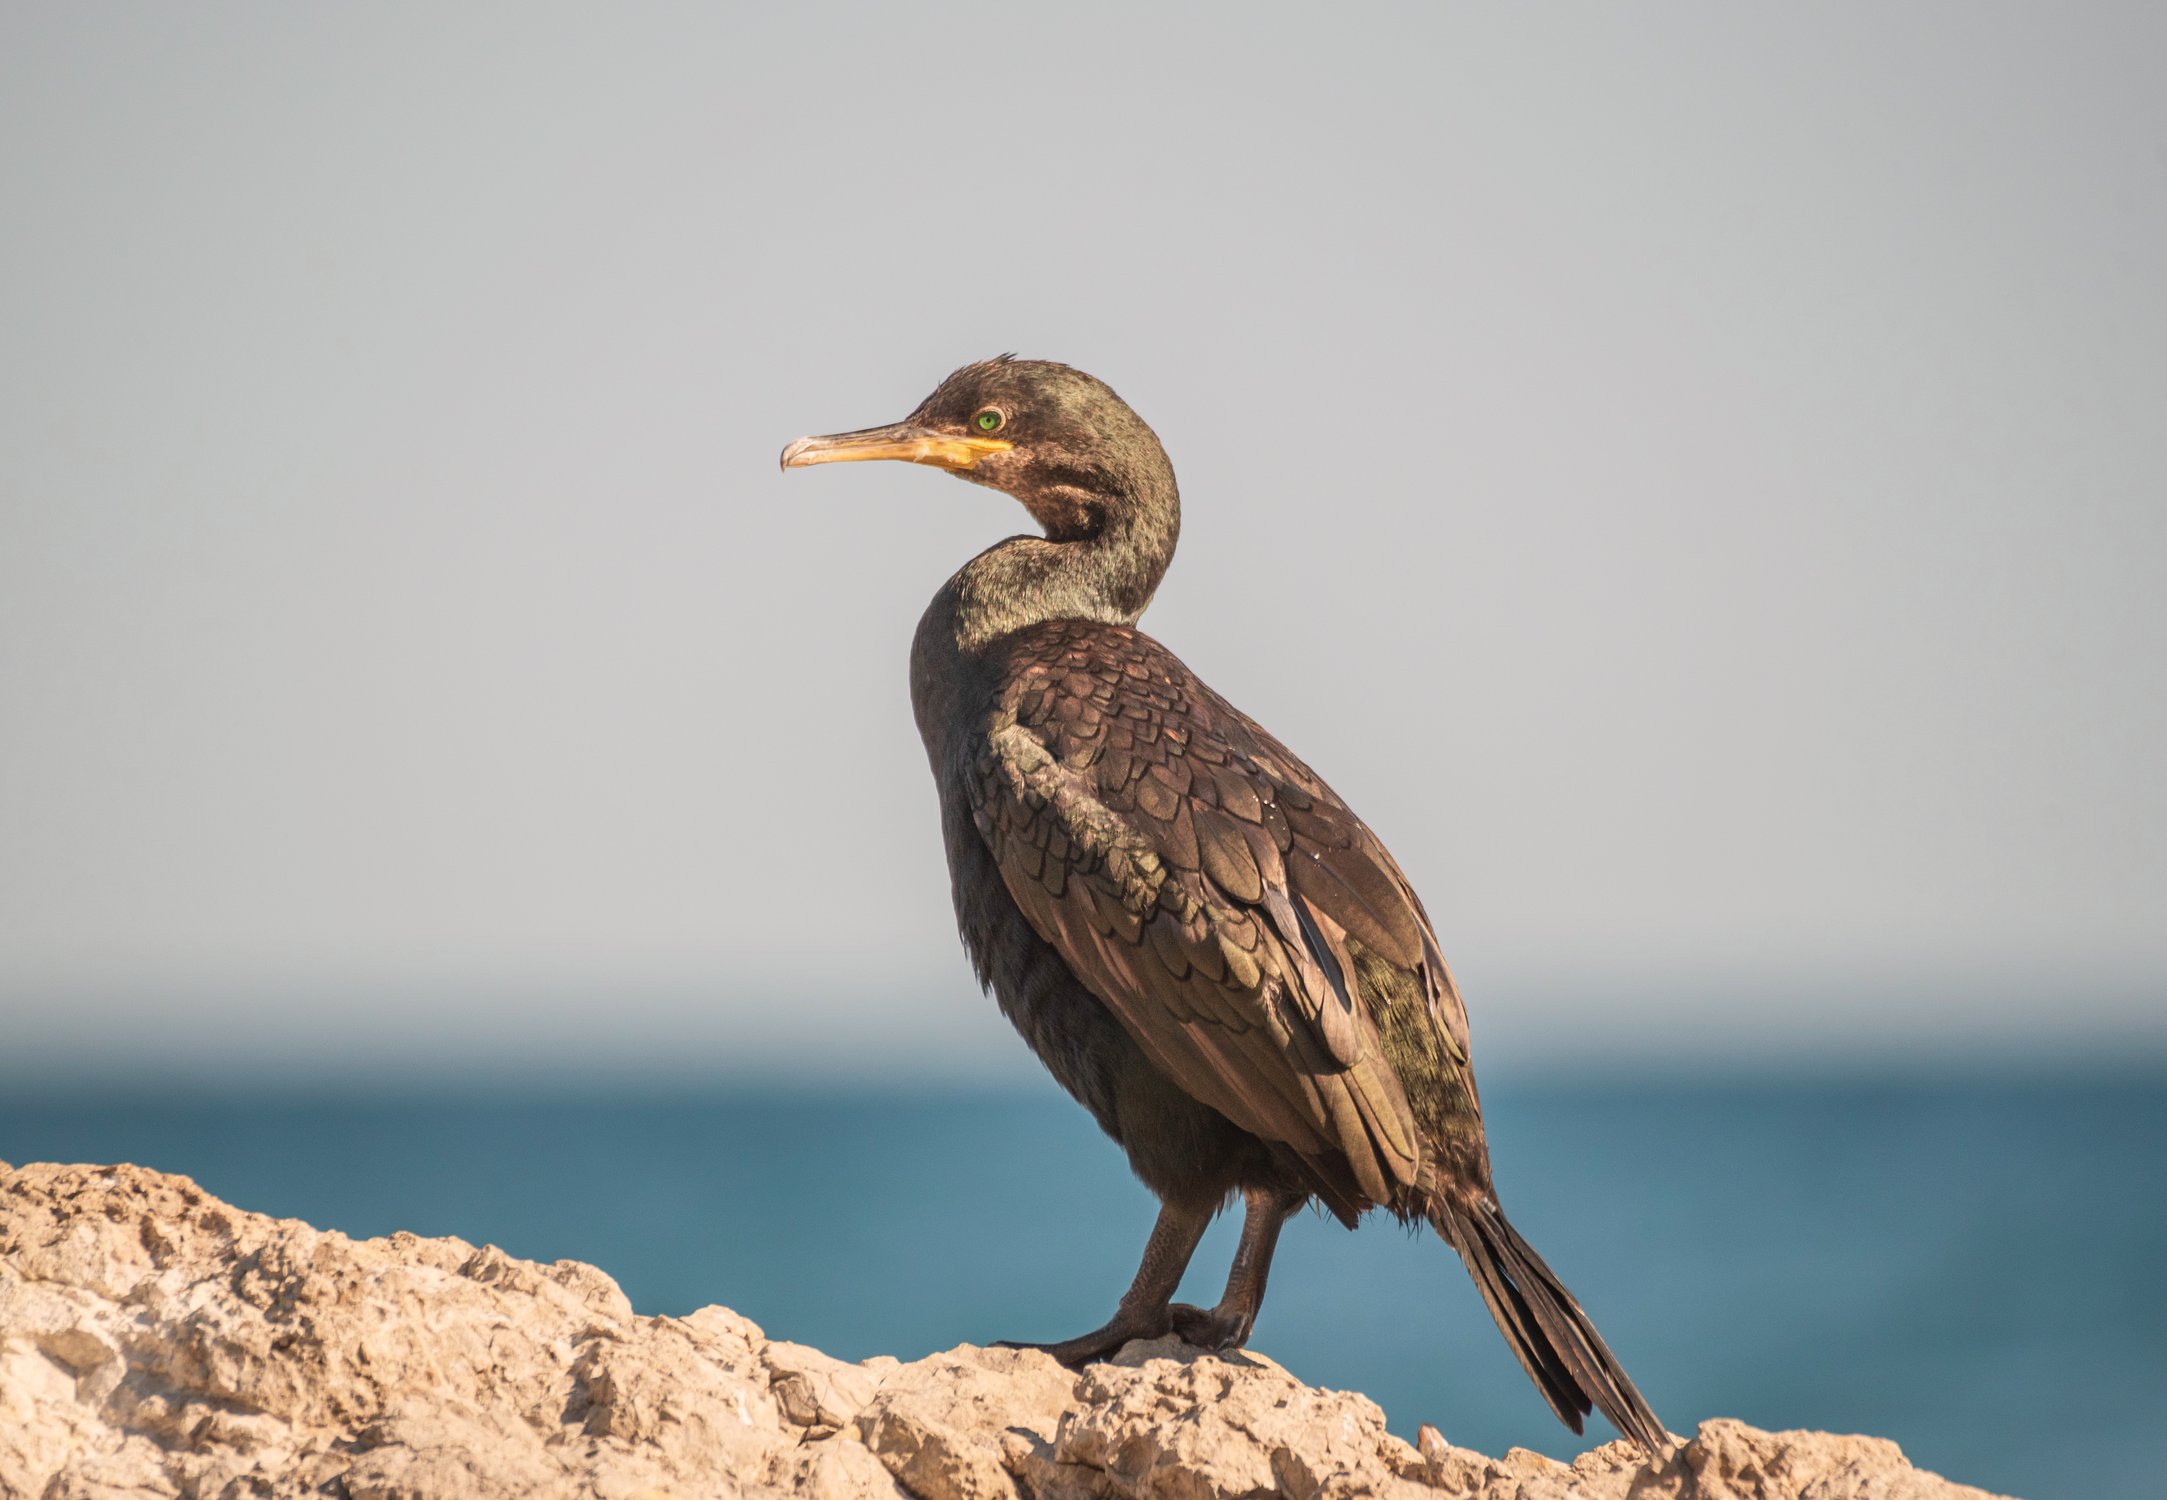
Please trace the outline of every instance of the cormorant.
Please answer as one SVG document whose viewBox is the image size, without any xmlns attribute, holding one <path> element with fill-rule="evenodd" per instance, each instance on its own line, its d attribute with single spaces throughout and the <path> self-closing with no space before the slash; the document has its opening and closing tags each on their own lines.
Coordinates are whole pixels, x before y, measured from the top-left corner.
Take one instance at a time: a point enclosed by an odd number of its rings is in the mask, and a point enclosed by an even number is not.
<svg viewBox="0 0 2167 1500">
<path fill-rule="evenodd" d="M 1180 525 L 1176 477 L 1155 432 L 1103 382 L 1063 364 L 1003 357 L 959 368 L 899 424 L 791 442 L 783 468 L 882 458 L 929 464 L 1019 499 L 1045 535 L 1011 537 L 973 558 L 940 589 L 918 624 L 911 652 L 912 705 L 936 783 L 960 932 L 981 980 L 1045 1066 L 1115 1140 L 1162 1206 L 1134 1281 L 1103 1328 L 1043 1348 L 1074 1366 L 1170 1331 L 1205 1349 L 1237 1348 L 1250 1336 L 1282 1223 L 1312 1198 L 1350 1227 L 1371 1207 L 1430 1224 L 1462 1257 L 1499 1328 L 1555 1413 L 1577 1434 L 1591 1405 L 1650 1453 L 1668 1443 L 1665 1430 L 1566 1288 L 1505 1218 L 1493 1190 L 1462 1002 L 1421 903 L 1390 853 L 1318 775 L 1136 627 L 1172 558 Z M 1237 1192 L 1247 1213 L 1222 1300 L 1209 1310 L 1170 1301 L 1206 1225 Z"/>
</svg>

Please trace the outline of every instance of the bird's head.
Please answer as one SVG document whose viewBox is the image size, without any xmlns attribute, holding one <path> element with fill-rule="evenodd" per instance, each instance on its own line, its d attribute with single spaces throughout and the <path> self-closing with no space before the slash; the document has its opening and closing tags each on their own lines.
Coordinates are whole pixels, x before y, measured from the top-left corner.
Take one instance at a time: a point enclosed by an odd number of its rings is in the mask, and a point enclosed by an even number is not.
<svg viewBox="0 0 2167 1500">
<path fill-rule="evenodd" d="M 930 464 L 1019 499 L 1053 540 L 1079 540 L 1097 535 L 1116 519 L 1142 505 L 1175 503 L 1172 469 L 1152 429 L 1102 381 L 1061 363 L 1003 357 L 964 366 L 949 376 L 903 421 L 882 427 L 795 440 L 780 455 L 783 469 L 826 463 L 886 459 Z"/>
</svg>

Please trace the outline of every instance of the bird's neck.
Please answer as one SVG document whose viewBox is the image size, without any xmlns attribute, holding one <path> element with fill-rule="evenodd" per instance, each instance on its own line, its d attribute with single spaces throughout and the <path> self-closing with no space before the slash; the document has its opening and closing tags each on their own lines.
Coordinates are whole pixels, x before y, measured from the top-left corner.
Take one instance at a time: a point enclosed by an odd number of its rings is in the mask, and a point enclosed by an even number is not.
<svg viewBox="0 0 2167 1500">
<path fill-rule="evenodd" d="M 1149 604 L 1172 559 L 1179 532 L 1179 498 L 1170 471 L 1136 482 L 1117 504 L 1094 506 L 1089 496 L 1076 496 L 1073 507 L 1061 505 L 1059 495 L 1034 496 L 1026 503 L 1049 528 L 1047 537 L 1013 537 L 981 553 L 951 579 L 955 649 L 968 655 L 1013 632 L 1055 619 L 1079 619 L 1133 626 Z M 1061 517 L 1070 513 L 1081 519 L 1065 525 Z"/>
</svg>

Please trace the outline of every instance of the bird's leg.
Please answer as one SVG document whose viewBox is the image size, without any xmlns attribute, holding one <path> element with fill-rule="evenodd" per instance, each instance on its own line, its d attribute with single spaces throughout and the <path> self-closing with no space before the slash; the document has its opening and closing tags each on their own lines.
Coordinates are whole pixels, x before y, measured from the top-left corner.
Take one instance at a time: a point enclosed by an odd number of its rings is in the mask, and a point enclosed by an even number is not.
<svg viewBox="0 0 2167 1500">
<path fill-rule="evenodd" d="M 1305 1200 L 1305 1195 L 1267 1188 L 1245 1189 L 1245 1220 L 1235 1256 L 1220 1304 L 1208 1310 L 1179 1303 L 1170 1309 L 1173 1329 L 1188 1343 L 1210 1350 L 1238 1349 L 1247 1342 L 1263 1299 L 1271 1260 L 1282 1225 Z"/>
<path fill-rule="evenodd" d="M 1003 1341 L 1000 1347 L 1042 1349 L 1064 1365 L 1075 1367 L 1110 1356 L 1129 1341 L 1162 1337 L 1171 1330 L 1169 1305 L 1196 1247 L 1214 1214 L 1213 1207 L 1185 1208 L 1170 1203 L 1163 1206 L 1134 1279 L 1111 1320 L 1097 1330 L 1058 1343 L 1038 1344 Z"/>
</svg>

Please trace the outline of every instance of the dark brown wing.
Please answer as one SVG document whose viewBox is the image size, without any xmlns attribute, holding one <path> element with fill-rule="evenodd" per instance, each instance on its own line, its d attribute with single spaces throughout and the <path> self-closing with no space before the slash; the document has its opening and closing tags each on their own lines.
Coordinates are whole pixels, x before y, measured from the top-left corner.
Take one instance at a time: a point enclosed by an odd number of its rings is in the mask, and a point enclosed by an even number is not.
<svg viewBox="0 0 2167 1500">
<path fill-rule="evenodd" d="M 1399 1203 L 1423 1178 L 1425 1145 L 1356 974 L 1362 951 L 1422 978 L 1443 1050 L 1465 1069 L 1465 1016 L 1421 907 L 1388 853 L 1316 775 L 1147 637 L 1123 628 L 1064 620 L 1032 628 L 1009 640 L 970 780 L 973 817 L 1021 911 L 1163 1070 L 1192 1095 L 1254 1134 L 1283 1143 L 1376 1203 Z"/>
</svg>

